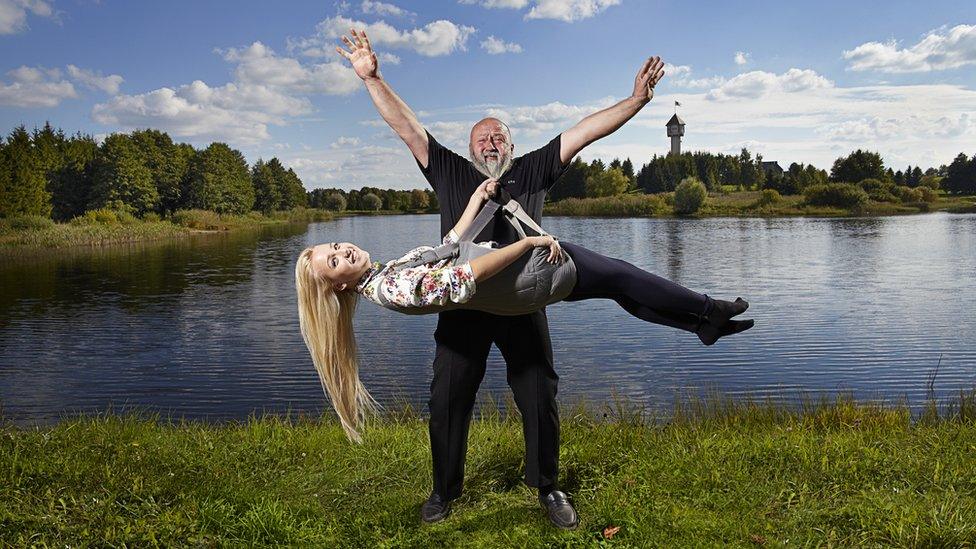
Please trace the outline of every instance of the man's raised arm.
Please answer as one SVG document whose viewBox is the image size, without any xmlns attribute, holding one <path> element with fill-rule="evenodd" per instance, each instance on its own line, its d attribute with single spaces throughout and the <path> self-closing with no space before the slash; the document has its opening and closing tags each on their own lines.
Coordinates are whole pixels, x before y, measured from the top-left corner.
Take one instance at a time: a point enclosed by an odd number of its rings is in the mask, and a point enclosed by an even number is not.
<svg viewBox="0 0 976 549">
<path fill-rule="evenodd" d="M 356 73 L 363 81 L 379 113 L 405 143 L 422 166 L 426 169 L 428 162 L 428 141 L 426 132 L 413 112 L 383 79 L 378 70 L 378 62 L 365 32 L 351 29 L 352 40 L 344 35 L 342 39 L 349 51 L 337 46 L 336 50 L 351 63 Z"/>
<path fill-rule="evenodd" d="M 614 132 L 631 118 L 653 98 L 653 88 L 664 75 L 664 64 L 658 56 L 647 59 L 636 75 L 632 95 L 612 106 L 588 116 L 571 128 L 561 134 L 560 159 L 564 165 L 569 162 L 587 145 Z"/>
</svg>

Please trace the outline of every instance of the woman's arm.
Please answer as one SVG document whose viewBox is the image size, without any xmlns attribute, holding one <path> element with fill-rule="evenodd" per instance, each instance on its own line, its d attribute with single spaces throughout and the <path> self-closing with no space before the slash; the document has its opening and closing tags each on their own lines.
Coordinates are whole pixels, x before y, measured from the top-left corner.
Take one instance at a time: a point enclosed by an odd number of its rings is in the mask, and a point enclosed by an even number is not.
<svg viewBox="0 0 976 549">
<path fill-rule="evenodd" d="M 550 248 L 549 261 L 554 263 L 561 258 L 559 245 L 555 238 L 549 235 L 537 236 L 527 237 L 514 243 L 474 259 L 469 263 L 476 282 L 481 282 L 496 274 L 534 247 L 541 246 L 546 246 Z"/>
<path fill-rule="evenodd" d="M 494 195 L 497 189 L 498 185 L 497 181 L 489 178 L 480 184 L 478 188 L 472 193 L 467 206 L 452 230 L 460 237 L 471 224 L 474 220 L 489 197 Z"/>
</svg>

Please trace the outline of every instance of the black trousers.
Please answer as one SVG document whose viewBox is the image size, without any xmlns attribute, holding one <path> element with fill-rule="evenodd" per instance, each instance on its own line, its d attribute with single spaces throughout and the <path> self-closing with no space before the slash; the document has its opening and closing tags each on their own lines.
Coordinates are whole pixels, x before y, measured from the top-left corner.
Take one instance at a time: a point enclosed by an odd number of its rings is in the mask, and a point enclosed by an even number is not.
<svg viewBox="0 0 976 549">
<path fill-rule="evenodd" d="M 570 301 L 601 298 L 614 300 L 630 314 L 645 321 L 693 332 L 697 330 L 700 320 L 698 315 L 709 312 L 710 299 L 707 295 L 698 293 L 671 281 L 643 270 L 623 260 L 608 257 L 593 251 L 568 242 L 559 243 L 574 261 L 577 271 L 577 281 L 571 293 L 565 300 Z"/>
<path fill-rule="evenodd" d="M 439 313 L 435 335 L 436 353 L 433 365 L 434 374 L 431 386 L 429 431 L 433 466 L 433 490 L 448 500 L 461 495 L 469 426 L 478 388 L 485 374 L 487 357 L 493 342 L 498 347 L 507 364 L 507 380 L 522 418 L 525 447 L 525 483 L 534 487 L 556 484 L 558 468 L 559 422 L 556 400 L 558 376 L 555 371 L 547 320 L 544 309 L 527 315 L 517 316 L 500 316 L 473 310 L 455 310 Z"/>
</svg>

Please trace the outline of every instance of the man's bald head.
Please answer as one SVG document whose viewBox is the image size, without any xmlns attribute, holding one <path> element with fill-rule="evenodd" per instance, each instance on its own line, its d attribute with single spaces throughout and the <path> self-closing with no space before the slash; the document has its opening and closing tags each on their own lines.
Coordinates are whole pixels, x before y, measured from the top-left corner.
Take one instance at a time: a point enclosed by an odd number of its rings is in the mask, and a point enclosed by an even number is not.
<svg viewBox="0 0 976 549">
<path fill-rule="evenodd" d="M 481 120 L 472 127 L 469 144 L 470 159 L 477 169 L 486 176 L 497 179 L 503 175 L 511 167 L 513 160 L 514 146 L 508 126 L 496 118 L 489 117 Z"/>
</svg>

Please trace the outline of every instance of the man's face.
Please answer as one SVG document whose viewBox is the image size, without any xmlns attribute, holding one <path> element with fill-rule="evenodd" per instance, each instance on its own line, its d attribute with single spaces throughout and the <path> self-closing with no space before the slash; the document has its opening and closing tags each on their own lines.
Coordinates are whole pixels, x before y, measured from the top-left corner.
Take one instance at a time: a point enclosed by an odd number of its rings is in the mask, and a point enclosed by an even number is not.
<svg viewBox="0 0 976 549">
<path fill-rule="evenodd" d="M 499 121 L 487 120 L 479 123 L 472 129 L 469 146 L 470 157 L 472 162 L 480 172 L 488 177 L 499 178 L 510 168 L 513 160 L 513 145 L 510 141 L 510 137 L 504 126 Z"/>
</svg>

